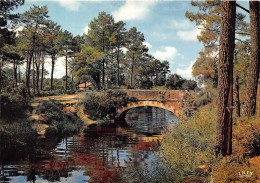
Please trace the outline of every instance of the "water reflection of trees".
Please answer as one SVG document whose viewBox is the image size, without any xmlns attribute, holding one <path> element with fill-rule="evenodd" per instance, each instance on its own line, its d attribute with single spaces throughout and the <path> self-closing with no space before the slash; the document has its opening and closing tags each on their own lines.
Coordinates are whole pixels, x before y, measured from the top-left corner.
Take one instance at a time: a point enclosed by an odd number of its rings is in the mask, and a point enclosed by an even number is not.
<svg viewBox="0 0 260 183">
<path fill-rule="evenodd" d="M 163 111 L 150 108 L 143 108 L 141 109 L 134 109 L 130 114 L 134 120 L 144 121 L 140 123 L 136 122 L 137 127 L 133 125 L 126 128 L 111 126 L 91 128 L 84 131 L 83 135 L 77 136 L 74 138 L 65 138 L 60 143 L 60 139 L 50 139 L 43 142 L 39 142 L 37 152 L 35 157 L 28 157 L 28 161 L 19 163 L 17 164 L 23 164 L 23 166 L 17 166 L 17 168 L 12 170 L 12 176 L 22 176 L 26 177 L 27 181 L 35 182 L 38 177 L 51 182 L 61 181 L 61 178 L 65 178 L 73 176 L 71 172 L 80 170 L 85 171 L 83 175 L 89 178 L 88 182 L 120 182 L 125 181 L 134 176 L 138 176 L 138 172 L 140 173 L 151 161 L 156 159 L 153 153 L 157 151 L 158 141 L 153 137 L 149 140 L 148 136 L 152 136 L 154 133 L 154 128 L 162 130 L 162 125 L 167 125 L 167 114 Z M 5 176 L 1 176 L 1 181 L 3 180 L 7 182 L 9 181 L 10 174 Z M 146 127 L 142 127 L 142 123 L 146 123 Z M 1 173 L 7 171 L 2 168 Z M 135 114 L 139 112 L 139 116 Z M 149 131 L 148 135 L 145 131 Z M 161 121 L 159 120 L 165 118 Z"/>
</svg>

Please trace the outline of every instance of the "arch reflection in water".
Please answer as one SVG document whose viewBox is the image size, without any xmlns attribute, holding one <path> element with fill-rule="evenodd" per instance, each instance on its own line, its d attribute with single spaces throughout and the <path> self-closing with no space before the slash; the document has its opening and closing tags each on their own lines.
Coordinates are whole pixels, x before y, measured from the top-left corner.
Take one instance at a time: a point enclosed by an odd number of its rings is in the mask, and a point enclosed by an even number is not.
<svg viewBox="0 0 260 183">
<path fill-rule="evenodd" d="M 159 108 L 155 107 L 151 107 L 147 106 L 149 107 L 140 107 L 131 109 L 127 112 L 126 116 L 125 121 L 127 124 L 127 126 L 131 127 L 131 130 L 137 132 L 135 133 L 154 134 L 161 134 L 163 130 L 168 128 L 178 122 L 178 118 L 171 112 L 164 109 Z"/>
</svg>

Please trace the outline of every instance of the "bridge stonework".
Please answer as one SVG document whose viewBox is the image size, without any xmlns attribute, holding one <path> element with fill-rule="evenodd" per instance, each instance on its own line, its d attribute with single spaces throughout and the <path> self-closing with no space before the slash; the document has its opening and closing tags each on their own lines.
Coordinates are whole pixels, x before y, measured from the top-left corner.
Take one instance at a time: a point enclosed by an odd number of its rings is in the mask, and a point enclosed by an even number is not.
<svg viewBox="0 0 260 183">
<path fill-rule="evenodd" d="M 126 90 L 126 92 L 130 97 L 134 97 L 138 100 L 135 102 L 130 102 L 125 106 L 120 106 L 117 110 L 117 119 L 120 121 L 124 120 L 127 111 L 133 108 L 146 106 L 162 108 L 172 112 L 178 117 L 182 116 L 181 115 L 181 103 L 185 100 L 186 92 L 179 90 Z"/>
</svg>

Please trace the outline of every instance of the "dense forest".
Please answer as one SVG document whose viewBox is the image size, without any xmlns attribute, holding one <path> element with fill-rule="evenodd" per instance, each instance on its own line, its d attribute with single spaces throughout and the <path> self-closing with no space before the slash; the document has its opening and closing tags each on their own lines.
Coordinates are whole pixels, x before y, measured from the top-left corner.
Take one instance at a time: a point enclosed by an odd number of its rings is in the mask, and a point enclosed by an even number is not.
<svg viewBox="0 0 260 183">
<path fill-rule="evenodd" d="M 22 84 L 26 85 L 26 92 L 30 97 L 32 94 L 40 96 L 42 90 L 62 90 L 75 89 L 77 84 L 87 82 L 92 82 L 97 90 L 106 89 L 119 88 L 124 85 L 127 88 L 140 88 L 149 89 L 155 86 L 165 86 L 172 89 L 194 89 L 196 86 L 196 82 L 191 80 L 187 80 L 176 74 L 170 76 L 169 62 L 165 60 L 161 61 L 148 54 L 148 48 L 144 43 L 145 39 L 143 34 L 134 27 L 129 30 L 126 30 L 124 21 L 115 22 L 113 16 L 102 11 L 89 24 L 89 29 L 87 34 L 79 35 L 75 36 L 66 30 L 63 30 L 60 25 L 49 18 L 47 6 L 34 6 L 24 13 L 15 15 L 10 12 L 14 7 L 23 3 L 20 1 L 13 1 L 17 3 L 7 5 L 1 11 L 8 16 L 1 18 L 2 36 L 1 55 L 1 75 L 0 80 L 2 89 L 7 87 L 12 88 Z M 59 57 L 64 58 L 64 69 L 66 74 L 62 79 L 58 80 L 54 78 L 55 66 Z M 49 74 L 45 67 L 47 58 L 51 60 L 51 68 L 50 79 L 45 79 L 46 75 Z M 168 76 L 169 80 L 166 82 Z"/>
</svg>

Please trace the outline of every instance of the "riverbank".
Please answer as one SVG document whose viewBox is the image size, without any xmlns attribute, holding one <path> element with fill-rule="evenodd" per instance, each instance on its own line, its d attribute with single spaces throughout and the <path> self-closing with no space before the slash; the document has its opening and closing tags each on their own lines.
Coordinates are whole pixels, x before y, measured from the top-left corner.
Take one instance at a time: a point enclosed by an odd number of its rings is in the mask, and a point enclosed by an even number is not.
<svg viewBox="0 0 260 183">
<path fill-rule="evenodd" d="M 189 118 L 181 119 L 179 123 L 164 134 L 161 144 L 162 159 L 169 170 L 165 176 L 168 176 L 172 178 L 172 182 L 185 182 L 186 180 L 191 182 L 196 180 L 200 182 L 236 182 L 240 183 L 245 182 L 250 182 L 255 183 L 260 182 L 260 158 L 259 145 L 260 129 L 259 118 L 256 116 L 249 119 L 245 118 L 234 118 L 233 133 L 233 152 L 231 156 L 223 157 L 216 157 L 216 117 L 217 110 L 216 105 L 214 102 L 202 107 Z"/>
</svg>

